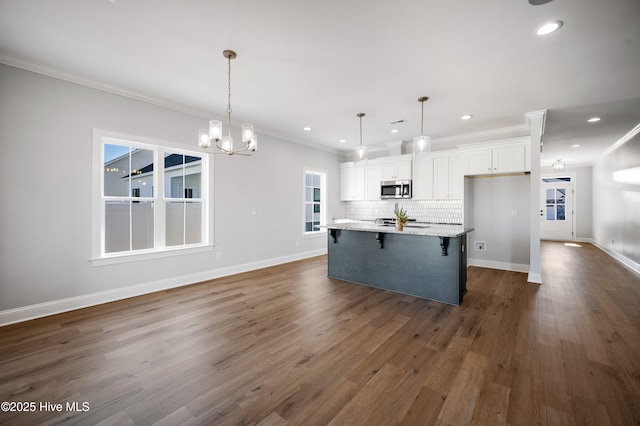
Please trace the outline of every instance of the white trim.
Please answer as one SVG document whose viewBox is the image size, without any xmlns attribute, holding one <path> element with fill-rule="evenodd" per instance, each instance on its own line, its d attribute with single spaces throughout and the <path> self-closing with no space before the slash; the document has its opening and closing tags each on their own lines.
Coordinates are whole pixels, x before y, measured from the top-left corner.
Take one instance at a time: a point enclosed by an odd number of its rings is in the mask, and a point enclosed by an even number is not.
<svg viewBox="0 0 640 426">
<path fill-rule="evenodd" d="M 541 274 L 529 272 L 527 281 L 533 283 L 542 284 L 542 279 Z"/>
<path fill-rule="evenodd" d="M 183 255 L 187 255 L 213 251 L 215 244 L 209 244 L 211 245 L 192 246 L 181 246 L 164 248 L 161 250 L 128 252 L 121 254 L 117 253 L 105 255 L 105 257 L 98 257 L 90 260 L 92 266 L 101 266 L 155 259 Z"/>
<path fill-rule="evenodd" d="M 609 255 L 635 273 L 640 275 L 640 264 L 615 251 L 611 250 L 606 247 L 601 245 L 594 241 L 593 240 L 592 244 L 604 252 Z"/>
<path fill-rule="evenodd" d="M 310 251 L 223 268 L 161 280 L 110 290 L 42 303 L 4 311 L 0 311 L 0 326 L 16 323 L 47 316 L 133 297 L 169 289 L 202 282 L 241 273 L 326 254 L 326 248 Z"/>
<path fill-rule="evenodd" d="M 530 130 L 528 124 L 520 124 L 518 125 L 486 130 L 467 133 L 437 138 L 432 138 L 432 144 L 438 145 L 439 144 L 450 143 L 459 141 L 461 143 L 466 140 L 470 140 L 488 138 L 488 141 L 504 138 L 505 135 L 509 136 L 520 132 L 525 134 L 516 138 L 524 137 L 528 137 Z"/>
<path fill-rule="evenodd" d="M 91 266 L 97 266 L 194 253 L 205 251 L 211 251 L 213 246 L 213 226 L 211 214 L 214 208 L 212 190 L 214 185 L 210 183 L 210 177 L 214 166 L 212 154 L 196 150 L 192 146 L 175 142 L 93 128 L 92 135 L 92 235 Z M 202 205 L 201 221 L 203 228 L 201 232 L 203 243 L 189 246 L 182 246 L 170 247 L 165 245 L 164 226 L 154 226 L 154 248 L 148 250 L 130 251 L 111 253 L 104 253 L 105 227 L 105 219 L 104 200 L 110 198 L 103 195 L 104 179 L 104 144 L 108 142 L 127 146 L 153 150 L 154 164 L 161 164 L 165 153 L 175 153 L 187 155 L 196 155 L 200 157 L 201 189 L 201 194 L 198 200 Z M 154 224 L 161 224 L 165 222 L 165 204 L 167 200 L 164 196 L 164 178 L 160 180 L 160 175 L 164 176 L 165 171 L 163 167 L 162 173 L 153 173 L 153 186 L 155 190 L 154 196 L 148 199 L 154 203 Z M 174 199 L 180 201 L 185 199 Z M 177 252 L 183 250 L 182 254 Z"/>
<path fill-rule="evenodd" d="M 497 269 L 517 272 L 521 272 L 525 273 L 529 272 L 529 265 L 523 264 L 518 264 L 505 262 L 493 261 L 480 259 L 468 258 L 468 266 L 474 266 L 486 268 Z"/>
</svg>

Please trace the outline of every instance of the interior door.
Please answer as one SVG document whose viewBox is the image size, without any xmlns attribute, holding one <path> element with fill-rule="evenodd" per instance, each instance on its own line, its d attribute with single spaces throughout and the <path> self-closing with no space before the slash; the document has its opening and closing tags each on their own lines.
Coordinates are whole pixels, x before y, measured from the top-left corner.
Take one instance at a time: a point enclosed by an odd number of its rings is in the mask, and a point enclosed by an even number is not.
<svg viewBox="0 0 640 426">
<path fill-rule="evenodd" d="M 541 207 L 540 211 L 541 223 L 541 227 L 540 231 L 541 239 L 554 240 L 564 240 L 569 241 L 573 240 L 573 184 L 564 182 L 543 183 L 541 185 Z"/>
</svg>

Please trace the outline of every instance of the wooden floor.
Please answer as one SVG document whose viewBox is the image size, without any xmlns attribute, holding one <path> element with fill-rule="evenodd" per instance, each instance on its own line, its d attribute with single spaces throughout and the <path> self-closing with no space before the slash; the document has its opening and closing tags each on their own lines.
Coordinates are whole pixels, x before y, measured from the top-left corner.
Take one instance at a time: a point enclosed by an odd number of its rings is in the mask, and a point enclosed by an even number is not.
<svg viewBox="0 0 640 426">
<path fill-rule="evenodd" d="M 456 307 L 326 278 L 326 257 L 319 257 L 204 283 L 0 328 L 0 401 L 33 401 L 38 405 L 35 413 L 0 412 L 0 424 L 206 425 L 211 424 L 314 425 L 549 424 L 640 425 L 640 279 L 593 246 L 572 247 L 546 242 L 542 244 L 543 285 L 526 283 L 526 274 L 471 267 L 463 306 Z M 41 410 L 40 403 L 78 403 L 79 412 L 54 412 Z"/>
</svg>

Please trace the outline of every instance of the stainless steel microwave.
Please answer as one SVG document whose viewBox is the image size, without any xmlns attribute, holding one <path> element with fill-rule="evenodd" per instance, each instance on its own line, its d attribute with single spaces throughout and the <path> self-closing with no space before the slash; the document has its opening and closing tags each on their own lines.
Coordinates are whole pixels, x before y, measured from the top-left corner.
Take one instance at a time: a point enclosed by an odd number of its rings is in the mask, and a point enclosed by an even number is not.
<svg viewBox="0 0 640 426">
<path fill-rule="evenodd" d="M 401 180 L 399 181 L 382 181 L 380 189 L 380 199 L 394 199 L 403 198 L 408 199 L 412 198 L 412 180 Z"/>
</svg>

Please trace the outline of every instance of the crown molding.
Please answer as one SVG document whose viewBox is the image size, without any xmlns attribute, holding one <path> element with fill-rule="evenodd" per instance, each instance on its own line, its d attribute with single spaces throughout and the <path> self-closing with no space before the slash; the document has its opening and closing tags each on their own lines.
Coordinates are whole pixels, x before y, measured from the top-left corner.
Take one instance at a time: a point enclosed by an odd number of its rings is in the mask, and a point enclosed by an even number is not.
<svg viewBox="0 0 640 426">
<path fill-rule="evenodd" d="M 221 120 L 221 117 L 217 117 L 212 113 L 155 97 L 131 91 L 114 86 L 101 81 L 77 74 L 64 71 L 21 58 L 12 57 L 4 54 L 0 54 L 0 63 L 17 68 L 65 81 L 75 84 L 147 103 L 208 120 L 216 118 Z M 294 138 L 291 136 L 281 134 L 264 129 L 256 129 L 258 133 L 285 141 L 336 154 L 341 154 L 340 149 L 335 149 L 305 140 Z M 240 127 L 240 123 L 230 122 L 235 127 Z"/>
<path fill-rule="evenodd" d="M 477 142 L 504 139 L 514 138 L 514 133 L 515 134 L 521 134 L 515 137 L 521 137 L 528 136 L 530 132 L 530 128 L 526 123 L 512 126 L 479 131 L 437 138 L 432 138 L 432 144 L 441 144 L 462 143 L 474 140 Z"/>
</svg>

